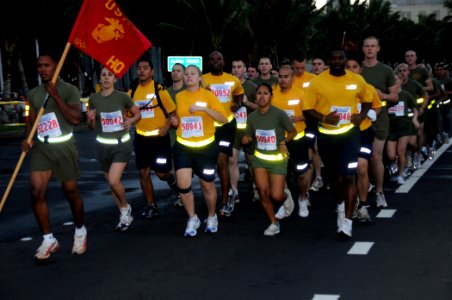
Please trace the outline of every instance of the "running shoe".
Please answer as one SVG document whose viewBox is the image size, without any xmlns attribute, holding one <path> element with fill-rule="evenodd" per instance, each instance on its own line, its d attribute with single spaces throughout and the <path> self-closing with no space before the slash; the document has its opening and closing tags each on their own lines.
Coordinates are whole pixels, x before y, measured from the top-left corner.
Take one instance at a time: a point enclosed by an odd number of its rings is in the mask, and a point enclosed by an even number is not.
<svg viewBox="0 0 452 300">
<path fill-rule="evenodd" d="M 225 217 L 230 217 L 231 213 L 232 213 L 231 208 L 228 204 L 223 204 L 220 210 L 220 215 L 224 216 Z"/>
<path fill-rule="evenodd" d="M 186 227 L 184 236 L 187 237 L 195 237 L 197 234 L 197 230 L 200 226 L 201 223 L 197 215 L 196 214 L 193 218 L 189 218 Z"/>
<path fill-rule="evenodd" d="M 376 193 L 376 206 L 379 207 L 384 207 L 384 208 L 388 206 L 384 195 L 383 193 Z"/>
<path fill-rule="evenodd" d="M 298 213 L 300 217 L 305 218 L 309 216 L 308 203 L 309 202 L 308 198 L 303 199 L 301 196 L 299 196 L 298 201 L 299 209 Z"/>
<path fill-rule="evenodd" d="M 208 218 L 204 220 L 204 222 L 206 225 L 205 232 L 214 233 L 218 231 L 218 218 L 216 214 L 212 217 L 208 217 Z"/>
<path fill-rule="evenodd" d="M 338 230 L 338 234 L 343 238 L 344 238 L 348 239 L 352 237 L 352 225 L 353 221 L 347 218 L 344 218 L 339 229 Z"/>
<path fill-rule="evenodd" d="M 159 215 L 159 210 L 157 206 L 158 205 L 148 204 L 142 214 L 143 217 L 149 219 L 153 218 L 154 217 Z"/>
<path fill-rule="evenodd" d="M 397 174 L 398 170 L 398 166 L 397 166 L 396 162 L 392 162 L 389 168 L 389 171 L 390 175 L 394 175 Z"/>
<path fill-rule="evenodd" d="M 264 235 L 267 236 L 273 236 L 280 233 L 280 227 L 279 222 L 275 223 L 271 223 L 269 227 L 264 231 Z"/>
<path fill-rule="evenodd" d="M 345 217 L 345 205 L 343 201 L 342 203 L 338 204 L 337 205 L 337 232 L 339 233 L 341 229 L 343 221 L 344 221 Z"/>
<path fill-rule="evenodd" d="M 310 190 L 314 191 L 318 191 L 322 188 L 324 184 L 323 185 L 323 181 L 322 177 L 316 177 L 313 182 L 310 188 Z"/>
<path fill-rule="evenodd" d="M 72 254 L 76 254 L 81 255 L 85 253 L 87 248 L 86 243 L 87 245 L 87 234 L 79 236 L 75 235 L 74 236 L 74 241 L 72 250 Z"/>
<path fill-rule="evenodd" d="M 368 210 L 368 206 L 364 205 L 361 205 L 361 207 L 357 207 L 355 212 L 354 215 L 360 222 L 366 222 L 371 221 L 370 214 L 369 216 Z"/>
<path fill-rule="evenodd" d="M 55 253 L 60 250 L 60 245 L 57 239 L 53 239 L 53 241 L 49 241 L 43 240 L 42 244 L 40 246 L 37 250 L 36 255 L 35 253 L 35 258 L 39 260 L 45 260 L 49 258 L 51 254 Z"/>
<path fill-rule="evenodd" d="M 116 227 L 117 230 L 122 231 L 126 231 L 130 226 L 134 219 L 132 215 L 131 216 L 132 209 L 129 203 L 126 208 L 121 208 L 120 211 L 120 220 L 117 226 Z"/>
<path fill-rule="evenodd" d="M 174 202 L 174 206 L 178 206 L 183 207 L 183 205 L 180 195 L 178 195 L 176 201 Z"/>
</svg>

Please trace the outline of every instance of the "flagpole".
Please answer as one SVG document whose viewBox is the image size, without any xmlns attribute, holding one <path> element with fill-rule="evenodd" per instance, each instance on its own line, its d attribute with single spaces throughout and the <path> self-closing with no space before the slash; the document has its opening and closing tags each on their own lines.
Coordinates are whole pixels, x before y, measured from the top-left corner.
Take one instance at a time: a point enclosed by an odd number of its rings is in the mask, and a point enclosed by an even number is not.
<svg viewBox="0 0 452 300">
<path fill-rule="evenodd" d="M 22 152 L 15 169 L 9 182 L 6 190 L 4 194 L 0 203 L 0 214 L 2 210 L 13 184 L 22 165 L 24 160 L 27 153 L 26 151 L 22 151 Z M 27 139 L 27 143 L 31 144 L 37 129 L 40 119 L 44 113 L 48 100 L 49 96 L 48 93 L 42 103 L 33 125 L 30 131 Z M 65 48 L 56 68 L 55 72 L 51 81 L 54 84 L 56 84 L 63 65 L 71 46 L 71 43 L 67 42 Z"/>
</svg>

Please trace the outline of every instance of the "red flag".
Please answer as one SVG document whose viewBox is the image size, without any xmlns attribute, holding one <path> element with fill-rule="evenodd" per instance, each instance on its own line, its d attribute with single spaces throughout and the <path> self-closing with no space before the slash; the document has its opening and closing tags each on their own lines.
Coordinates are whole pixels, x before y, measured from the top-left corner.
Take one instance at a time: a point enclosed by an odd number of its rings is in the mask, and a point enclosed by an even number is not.
<svg viewBox="0 0 452 300">
<path fill-rule="evenodd" d="M 136 28 L 124 14 L 114 0 L 84 0 L 83 4 L 69 38 L 69 43 L 87 54 L 106 67 L 120 79 L 128 69 L 138 58 L 141 55 L 152 46 L 150 41 Z"/>
</svg>

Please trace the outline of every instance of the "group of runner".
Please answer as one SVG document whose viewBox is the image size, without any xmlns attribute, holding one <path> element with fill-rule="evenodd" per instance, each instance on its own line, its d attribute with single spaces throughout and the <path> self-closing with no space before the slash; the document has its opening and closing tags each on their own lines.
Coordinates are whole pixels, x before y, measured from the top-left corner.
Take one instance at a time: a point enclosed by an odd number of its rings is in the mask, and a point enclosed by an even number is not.
<svg viewBox="0 0 452 300">
<path fill-rule="evenodd" d="M 296 204 L 291 196 L 296 195 L 299 217 L 309 217 L 310 191 L 319 191 L 326 179 L 337 204 L 337 234 L 343 238 L 351 238 L 353 218 L 370 222 L 368 193 L 371 180 L 376 189 L 376 207 L 388 207 L 383 192 L 385 166 L 393 166 L 389 169 L 401 185 L 409 174 L 408 149 L 413 155 L 411 170 L 419 168 L 422 152 L 427 152 L 426 157 L 433 155 L 437 133 L 448 143 L 450 105 L 447 100 L 452 90 L 446 65 L 442 63 L 435 65 L 439 83 L 430 76 L 424 66 L 416 64 L 414 51 L 407 51 L 405 64 L 398 65 L 394 70 L 376 59 L 380 48 L 378 38 L 368 36 L 363 43 L 364 60 L 348 57 L 342 48 L 334 48 L 329 52 L 328 67 L 320 57 L 312 58 L 313 74 L 305 70 L 307 61 L 304 53 L 282 63 L 276 76 L 271 75 L 272 65 L 269 57 L 261 57 L 257 69 L 247 65 L 243 59 L 232 59 L 232 73 L 224 72 L 225 62 L 223 55 L 215 50 L 208 58 L 209 73 L 202 74 L 198 67 L 175 64 L 172 68 L 172 85 L 165 89 L 153 80 L 153 64 L 146 55 L 137 60 L 137 77 L 128 93 L 119 92 L 115 87 L 116 77 L 106 68 L 102 68 L 100 76 L 100 90 L 89 98 L 88 127 L 97 130 L 98 160 L 120 213 L 117 230 L 126 231 L 133 221 L 132 208 L 128 203 L 121 177 L 134 150 L 143 195 L 147 204 L 141 216 L 151 218 L 160 214 L 150 176 L 152 171 L 174 191 L 177 205 L 183 206 L 188 216 L 184 236 L 195 237 L 202 222 L 196 212 L 192 183 L 193 174 L 198 176 L 208 211 L 205 221 L 205 232 L 218 232 L 219 216 L 230 217 L 240 199 L 238 188 L 239 176 L 239 152 L 244 151 L 249 176 L 253 181 L 253 201 L 259 199 L 271 224 L 263 231 L 265 236 L 274 236 L 280 232 L 280 221 L 293 213 Z M 60 248 L 51 231 L 45 194 L 52 174 L 62 182 L 62 189 L 70 203 L 75 222 L 73 254 L 83 254 L 86 250 L 87 232 L 83 222 L 83 203 L 76 187 L 79 174 L 77 161 L 78 155 L 72 130 L 81 121 L 77 89 L 59 79 L 56 85 L 51 82 L 57 64 L 52 55 L 45 53 L 38 58 L 38 71 L 44 83 L 30 92 L 31 111 L 29 124 L 33 124 L 46 93 L 51 97 L 39 122 L 36 141 L 32 144 L 25 141 L 21 144 L 25 152 L 32 147 L 30 177 L 34 212 L 44 238 L 34 257 L 43 261 Z M 217 175 L 220 180 L 220 208 L 217 215 L 217 190 L 213 182 Z M 291 191 L 288 184 L 289 177 L 296 179 L 297 191 Z"/>
</svg>

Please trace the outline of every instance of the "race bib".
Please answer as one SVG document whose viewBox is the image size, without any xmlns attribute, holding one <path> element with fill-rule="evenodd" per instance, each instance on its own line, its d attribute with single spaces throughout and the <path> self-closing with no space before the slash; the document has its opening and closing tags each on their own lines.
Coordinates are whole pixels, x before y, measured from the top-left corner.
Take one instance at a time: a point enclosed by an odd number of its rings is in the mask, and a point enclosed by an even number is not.
<svg viewBox="0 0 452 300">
<path fill-rule="evenodd" d="M 203 121 L 201 116 L 194 116 L 192 117 L 182 117 L 181 120 L 182 138 L 200 137 L 204 136 L 203 127 Z"/>
<path fill-rule="evenodd" d="M 405 103 L 403 101 L 399 101 L 397 104 L 389 108 L 388 111 L 389 114 L 393 114 L 397 117 L 403 117 L 404 115 L 404 107 Z"/>
<path fill-rule="evenodd" d="M 102 128 L 102 132 L 114 132 L 123 130 L 123 118 L 122 114 L 120 110 L 118 110 L 118 111 L 106 113 L 107 112 L 101 112 L 100 115 L 100 119 Z"/>
<path fill-rule="evenodd" d="M 153 105 L 154 100 L 153 99 L 155 95 L 156 94 L 148 94 L 147 96 L 147 100 L 145 100 L 135 101 L 135 105 L 139 108 L 141 115 L 141 117 L 142 119 L 147 118 L 154 118 L 154 108 L 151 108 Z"/>
<path fill-rule="evenodd" d="M 340 119 L 337 125 L 338 126 L 348 124 L 350 124 L 351 116 L 351 107 L 347 106 L 332 106 L 331 108 L 331 112 L 335 112 L 339 115 Z"/>
<path fill-rule="evenodd" d="M 263 130 L 257 129 L 256 132 L 256 136 L 257 148 L 261 150 L 275 150 L 277 149 L 276 142 L 276 134 L 274 129 L 270 130 Z"/>
<path fill-rule="evenodd" d="M 62 135 L 61 129 L 56 116 L 54 112 L 53 112 L 45 114 L 41 117 L 37 128 L 38 135 L 42 138 L 46 137 L 47 136 L 51 138 L 57 137 Z"/>
<path fill-rule="evenodd" d="M 230 102 L 231 89 L 231 85 L 227 84 L 211 84 L 210 87 L 211 90 L 214 94 L 220 101 L 221 103 L 225 103 Z"/>
<path fill-rule="evenodd" d="M 246 125 L 247 119 L 247 112 L 246 107 L 241 107 L 235 112 L 234 116 L 236 120 L 238 126 L 238 124 Z M 238 127 L 240 127 L 239 125 Z"/>
</svg>

